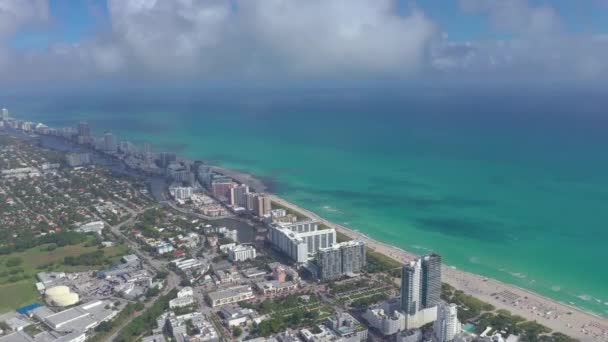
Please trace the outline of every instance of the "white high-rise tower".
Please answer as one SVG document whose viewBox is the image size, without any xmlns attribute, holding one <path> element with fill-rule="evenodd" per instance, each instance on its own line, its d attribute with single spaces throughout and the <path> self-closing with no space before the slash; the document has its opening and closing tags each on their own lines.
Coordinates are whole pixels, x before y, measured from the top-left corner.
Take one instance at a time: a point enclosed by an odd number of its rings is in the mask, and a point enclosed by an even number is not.
<svg viewBox="0 0 608 342">
<path fill-rule="evenodd" d="M 437 319 L 434 325 L 434 331 L 435 337 L 437 342 L 449 342 L 453 340 L 457 334 L 461 333 L 462 329 L 461 323 L 457 320 L 457 305 L 453 303 L 451 304 L 439 304 L 437 314 Z"/>
</svg>

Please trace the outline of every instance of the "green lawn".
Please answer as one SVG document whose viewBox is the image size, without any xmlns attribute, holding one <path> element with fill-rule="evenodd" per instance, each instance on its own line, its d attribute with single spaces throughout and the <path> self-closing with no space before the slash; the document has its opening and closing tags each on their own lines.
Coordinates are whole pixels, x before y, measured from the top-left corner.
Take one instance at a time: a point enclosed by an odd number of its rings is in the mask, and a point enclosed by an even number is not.
<svg viewBox="0 0 608 342">
<path fill-rule="evenodd" d="M 6 284 L 0 285 L 0 313 L 7 312 L 28 304 L 30 304 L 38 300 L 40 296 L 34 285 L 34 281 L 24 280 L 16 283 Z"/>
<path fill-rule="evenodd" d="M 92 246 L 86 247 L 84 243 L 82 244 L 59 247 L 52 251 L 46 251 L 47 245 L 37 246 L 22 252 L 15 253 L 0 256 L 0 273 L 5 274 L 4 276 L 0 276 L 0 313 L 12 310 L 24 305 L 29 304 L 39 299 L 39 295 L 34 285 L 36 281 L 35 277 L 36 273 L 44 271 L 63 271 L 68 272 L 83 271 L 101 268 L 106 266 L 71 266 L 63 264 L 63 259 L 68 256 L 77 256 L 87 253 L 93 252 L 98 250 L 98 246 Z M 128 249 L 127 245 L 119 245 L 103 249 L 105 256 L 110 258 L 112 262 L 117 262 L 121 256 L 127 253 Z M 20 264 L 12 267 L 7 266 L 7 261 L 18 257 L 21 261 Z M 53 268 L 38 268 L 53 263 Z M 17 281 L 11 281 L 10 278 L 15 276 L 19 277 Z M 20 272 L 13 274 L 9 273 L 16 270 Z"/>
<path fill-rule="evenodd" d="M 59 247 L 52 251 L 46 251 L 47 245 L 37 246 L 22 252 L 15 253 L 0 256 L 0 273 L 16 268 L 24 269 L 24 273 L 34 275 L 42 270 L 37 268 L 52 263 L 57 263 L 57 267 L 53 270 L 62 271 L 76 271 L 80 269 L 91 269 L 91 267 L 74 267 L 61 264 L 64 258 L 68 256 L 77 256 L 98 250 L 97 246 L 86 247 L 84 243 L 82 244 Z M 110 257 L 115 261 L 127 252 L 128 248 L 126 245 L 118 245 L 103 249 L 105 256 Z M 15 257 L 19 258 L 23 261 L 19 265 L 12 267 L 7 267 L 6 261 Z M 4 279 L 0 277 L 0 282 Z"/>
</svg>

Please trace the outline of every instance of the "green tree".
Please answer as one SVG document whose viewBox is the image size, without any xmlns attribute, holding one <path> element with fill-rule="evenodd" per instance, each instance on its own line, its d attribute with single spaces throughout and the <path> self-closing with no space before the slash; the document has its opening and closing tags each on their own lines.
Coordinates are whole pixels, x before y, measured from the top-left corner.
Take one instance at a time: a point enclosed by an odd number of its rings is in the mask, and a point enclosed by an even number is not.
<svg viewBox="0 0 608 342">
<path fill-rule="evenodd" d="M 233 336 L 236 338 L 237 338 L 242 335 L 243 332 L 241 328 L 237 326 L 235 326 L 232 331 Z"/>
</svg>

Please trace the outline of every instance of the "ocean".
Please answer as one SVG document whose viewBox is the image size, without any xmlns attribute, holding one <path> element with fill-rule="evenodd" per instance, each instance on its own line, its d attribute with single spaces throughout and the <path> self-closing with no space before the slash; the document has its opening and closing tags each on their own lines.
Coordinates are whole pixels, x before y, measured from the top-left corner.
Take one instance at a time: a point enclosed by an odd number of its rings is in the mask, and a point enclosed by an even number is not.
<svg viewBox="0 0 608 342">
<path fill-rule="evenodd" d="M 20 118 L 43 121 L 52 126 L 74 125 L 80 120 L 88 120 L 96 134 L 110 129 L 117 136 L 137 142 L 150 141 L 155 151 L 170 150 L 192 158 L 207 160 L 225 167 L 248 171 L 263 178 L 275 193 L 330 220 L 355 229 L 374 238 L 417 253 L 438 252 L 449 265 L 507 282 L 608 317 L 608 133 L 608 97 L 583 91 L 545 91 L 497 89 L 467 90 L 431 88 L 425 89 L 271 90 L 229 90 L 177 92 L 132 92 L 98 95 L 1 99 L 3 104 Z"/>
</svg>

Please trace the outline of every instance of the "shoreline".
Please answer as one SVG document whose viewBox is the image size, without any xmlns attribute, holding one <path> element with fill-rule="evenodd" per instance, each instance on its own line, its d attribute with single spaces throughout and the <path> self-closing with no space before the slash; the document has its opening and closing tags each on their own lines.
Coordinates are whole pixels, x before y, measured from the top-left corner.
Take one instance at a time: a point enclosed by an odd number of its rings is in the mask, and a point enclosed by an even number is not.
<svg viewBox="0 0 608 342">
<path fill-rule="evenodd" d="M 608 332 L 608 319 L 581 309 L 541 295 L 529 290 L 494 279 L 486 277 L 443 264 L 442 269 L 442 281 L 470 295 L 493 305 L 498 309 L 505 309 L 530 321 L 535 321 L 546 326 L 554 331 L 562 333 L 582 341 L 608 341 L 608 336 L 596 338 L 592 335 L 585 334 L 581 329 L 585 328 L 591 331 L 602 329 Z M 364 234 L 339 224 L 334 223 L 309 210 L 300 207 L 274 194 L 269 194 L 272 201 L 290 209 L 301 213 L 328 226 L 353 239 L 365 241 L 369 248 L 390 258 L 401 263 L 415 259 L 418 255 L 400 248 L 374 239 Z"/>
<path fill-rule="evenodd" d="M 442 268 L 443 281 L 463 292 L 493 305 L 498 309 L 505 309 L 530 321 L 536 321 L 555 331 L 560 332 L 582 341 L 608 341 L 608 319 L 573 306 L 543 296 L 526 289 L 452 267 L 444 264 Z M 330 221 L 309 210 L 305 209 L 274 194 L 268 193 L 272 201 L 318 221 L 353 239 L 365 241 L 369 248 L 394 260 L 403 263 L 416 258 L 416 254 L 374 239 L 358 231 Z M 214 171 L 227 175 L 241 183 L 246 184 L 260 192 L 267 190 L 263 182 L 254 175 L 248 172 L 233 170 L 210 164 Z M 583 329 L 590 331 L 591 335 L 585 333 Z M 179 158 L 183 160 L 191 160 L 191 158 Z"/>
</svg>

